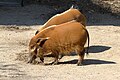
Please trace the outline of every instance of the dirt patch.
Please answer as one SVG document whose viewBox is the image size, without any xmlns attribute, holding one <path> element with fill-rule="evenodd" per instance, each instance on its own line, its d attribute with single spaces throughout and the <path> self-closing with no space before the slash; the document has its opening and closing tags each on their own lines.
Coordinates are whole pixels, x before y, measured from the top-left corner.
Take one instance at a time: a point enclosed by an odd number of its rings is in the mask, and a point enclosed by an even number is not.
<svg viewBox="0 0 120 80">
<path fill-rule="evenodd" d="M 16 54 L 17 56 L 16 60 L 23 61 L 27 63 L 29 56 L 29 54 L 27 50 L 23 50 L 25 51 L 21 51 L 21 53 L 18 53 Z"/>
</svg>

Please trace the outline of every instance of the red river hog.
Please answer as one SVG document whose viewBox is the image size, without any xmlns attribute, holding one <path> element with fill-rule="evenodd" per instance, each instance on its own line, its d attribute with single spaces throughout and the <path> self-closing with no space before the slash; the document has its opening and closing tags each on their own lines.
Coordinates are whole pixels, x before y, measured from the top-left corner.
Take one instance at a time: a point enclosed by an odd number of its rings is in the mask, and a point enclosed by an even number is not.
<svg viewBox="0 0 120 80">
<path fill-rule="evenodd" d="M 85 26 L 86 26 L 86 18 L 79 10 L 72 7 L 71 8 L 62 13 L 58 14 L 57 14 L 49 19 L 45 24 L 41 26 L 39 30 L 34 34 L 36 34 L 43 29 L 53 25 L 57 25 L 67 22 L 74 20 L 78 21 L 79 22 Z"/>
<path fill-rule="evenodd" d="M 58 58 L 59 54 L 70 54 L 71 52 L 75 52 L 79 55 L 79 59 L 78 60 L 77 65 L 81 65 L 83 61 L 85 52 L 85 50 L 84 46 L 87 40 L 88 37 L 88 48 L 89 46 L 89 35 L 87 29 L 80 23 L 75 21 L 71 21 L 69 22 L 58 25 L 54 25 L 44 29 L 41 31 L 31 39 L 29 45 L 29 49 L 31 57 L 29 61 L 27 62 L 29 63 L 33 63 L 31 62 L 37 58 L 35 57 L 39 57 L 42 62 L 44 63 L 44 55 L 46 55 L 51 52 L 54 56 L 55 59 L 52 64 L 57 64 L 58 62 Z M 87 52 L 88 54 L 88 51 Z"/>
</svg>

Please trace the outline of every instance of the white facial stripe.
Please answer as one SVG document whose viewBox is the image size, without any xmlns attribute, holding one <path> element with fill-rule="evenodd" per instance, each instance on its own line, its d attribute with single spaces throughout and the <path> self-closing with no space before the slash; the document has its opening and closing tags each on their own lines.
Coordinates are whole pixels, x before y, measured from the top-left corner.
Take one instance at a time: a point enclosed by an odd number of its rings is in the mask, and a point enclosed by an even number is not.
<svg viewBox="0 0 120 80">
<path fill-rule="evenodd" d="M 36 48 L 37 47 L 33 47 L 30 51 L 30 52 L 34 52 Z"/>
</svg>

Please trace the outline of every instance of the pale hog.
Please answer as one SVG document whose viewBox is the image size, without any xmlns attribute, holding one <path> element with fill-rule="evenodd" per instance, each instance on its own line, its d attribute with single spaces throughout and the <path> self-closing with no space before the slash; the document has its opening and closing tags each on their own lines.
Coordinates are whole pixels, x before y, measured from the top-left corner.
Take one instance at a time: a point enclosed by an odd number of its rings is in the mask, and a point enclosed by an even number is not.
<svg viewBox="0 0 120 80">
<path fill-rule="evenodd" d="M 77 64 L 77 65 L 81 65 L 83 61 L 85 52 L 85 50 L 84 46 L 87 40 L 88 37 L 88 49 L 89 47 L 89 34 L 87 30 L 81 23 L 75 21 L 72 21 L 58 25 L 55 25 L 44 29 L 32 38 L 29 44 L 29 49 L 31 56 L 31 60 L 30 58 L 29 63 L 33 63 L 31 62 L 37 58 L 35 57 L 40 57 L 40 59 L 43 63 L 44 61 L 44 55 L 47 55 L 50 51 L 54 55 L 55 59 L 53 63 L 53 64 L 57 64 L 58 62 L 58 58 L 59 54 L 64 54 L 62 53 L 68 54 L 72 52 L 76 52 L 79 56 L 79 58 Z M 87 52 L 88 54 L 88 51 Z"/>
<path fill-rule="evenodd" d="M 37 30 L 35 34 L 36 34 L 43 29 L 53 25 L 57 25 L 67 22 L 74 20 L 75 20 L 79 22 L 85 26 L 86 26 L 86 19 L 85 15 L 82 14 L 79 10 L 79 9 L 74 8 L 74 6 L 71 7 L 71 8 L 62 13 L 58 14 L 55 15 L 48 20 L 45 24 L 41 26 L 39 30 Z"/>
</svg>

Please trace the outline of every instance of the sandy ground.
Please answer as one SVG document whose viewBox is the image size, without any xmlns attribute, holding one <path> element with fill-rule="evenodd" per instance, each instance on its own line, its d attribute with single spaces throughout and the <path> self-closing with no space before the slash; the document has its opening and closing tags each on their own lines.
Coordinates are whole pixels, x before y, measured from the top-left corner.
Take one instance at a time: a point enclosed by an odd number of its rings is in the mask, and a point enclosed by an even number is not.
<svg viewBox="0 0 120 80">
<path fill-rule="evenodd" d="M 88 24 L 87 28 L 89 32 L 90 36 L 90 47 L 89 56 L 85 57 L 84 65 L 82 66 L 77 66 L 76 64 L 78 57 L 77 55 L 66 56 L 61 59 L 59 64 L 57 65 L 48 65 L 46 66 L 38 64 L 28 64 L 26 63 L 28 58 L 28 45 L 31 38 L 34 34 L 36 30 L 36 29 L 40 27 L 40 24 L 43 24 L 47 17 L 45 17 L 49 11 L 47 10 L 53 10 L 49 7 L 33 5 L 31 6 L 27 6 L 23 8 L 0 8 L 0 80 L 27 80 L 25 79 L 32 80 L 120 80 L 120 28 L 120 20 L 108 14 L 98 14 L 100 13 L 89 14 Z M 51 61 L 54 59 L 50 58 L 45 58 L 46 63 L 49 59 Z"/>
</svg>

